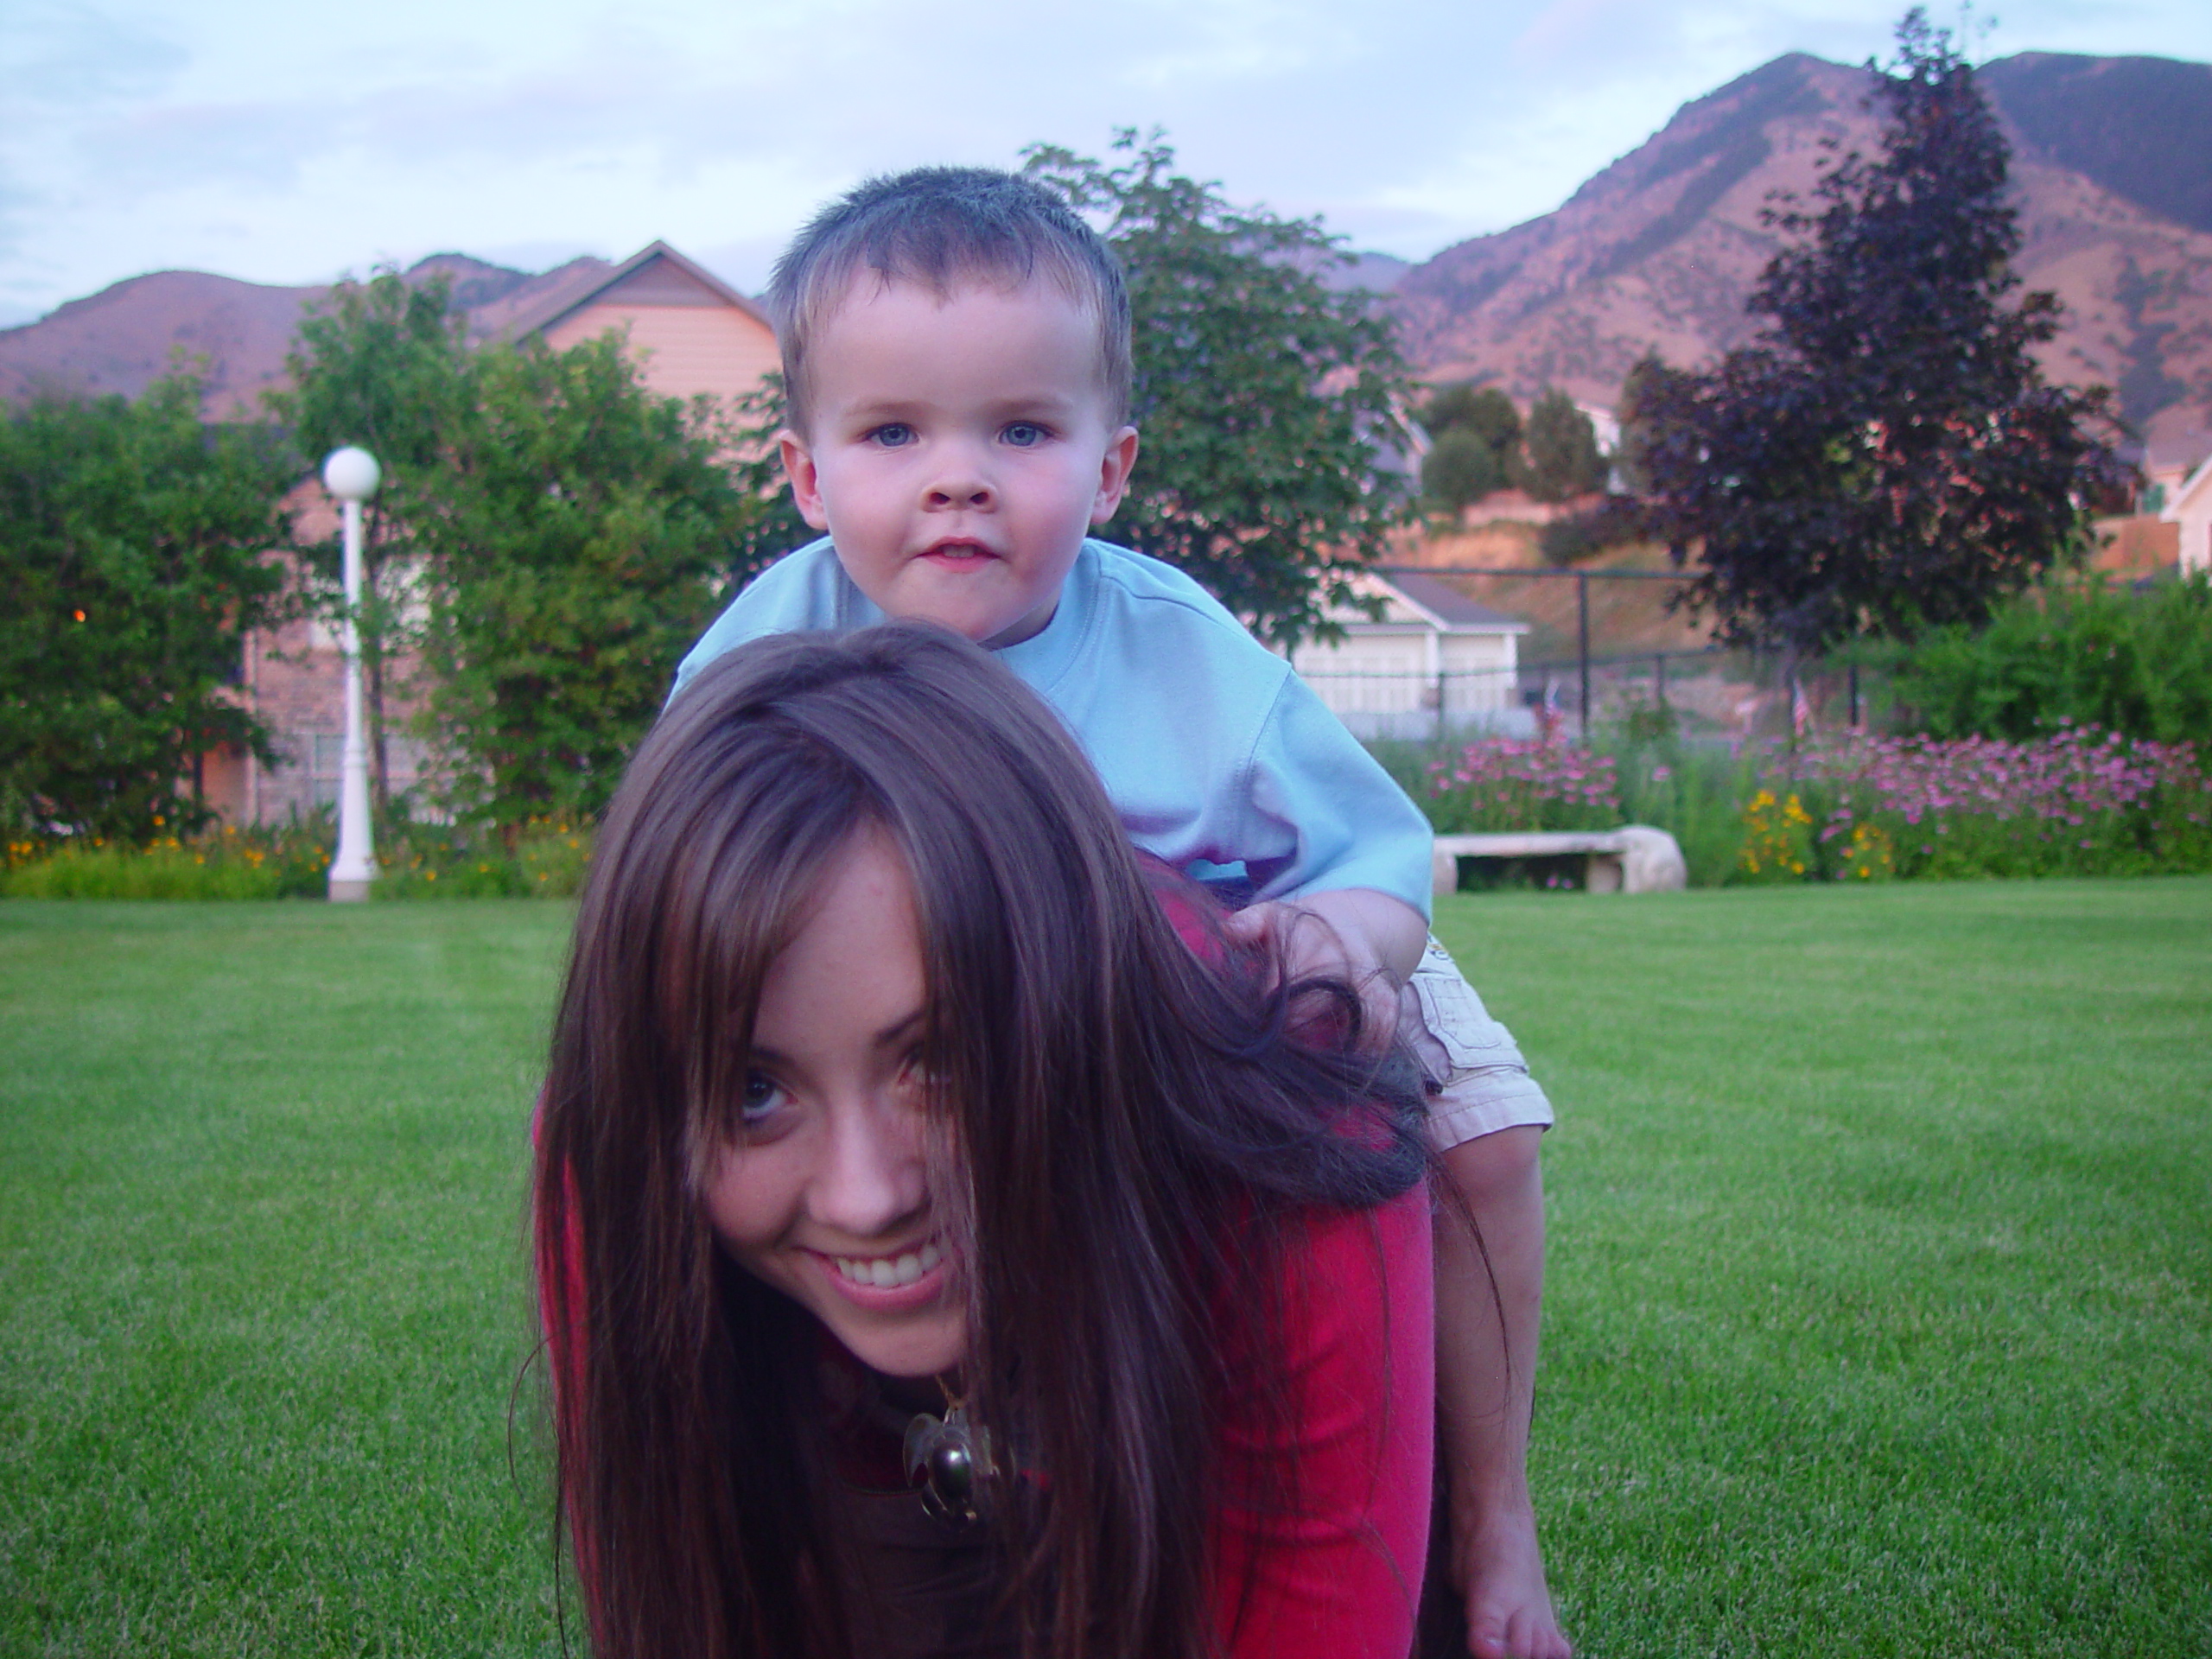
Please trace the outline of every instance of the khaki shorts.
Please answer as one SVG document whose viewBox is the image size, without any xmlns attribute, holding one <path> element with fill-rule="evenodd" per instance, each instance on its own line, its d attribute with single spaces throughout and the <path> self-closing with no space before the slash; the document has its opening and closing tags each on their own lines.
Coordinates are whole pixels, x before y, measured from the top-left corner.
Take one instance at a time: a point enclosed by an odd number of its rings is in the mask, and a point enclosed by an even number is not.
<svg viewBox="0 0 2212 1659">
<path fill-rule="evenodd" d="M 1440 1151 L 1503 1128 L 1526 1125 L 1549 1127 L 1554 1116 L 1541 1087 L 1531 1077 L 1525 1061 L 1509 1031 L 1488 1014 L 1478 995 L 1440 944 L 1432 937 L 1421 960 L 1401 995 L 1401 1033 L 1421 1066 L 1427 1084 L 1432 1143 Z"/>
</svg>

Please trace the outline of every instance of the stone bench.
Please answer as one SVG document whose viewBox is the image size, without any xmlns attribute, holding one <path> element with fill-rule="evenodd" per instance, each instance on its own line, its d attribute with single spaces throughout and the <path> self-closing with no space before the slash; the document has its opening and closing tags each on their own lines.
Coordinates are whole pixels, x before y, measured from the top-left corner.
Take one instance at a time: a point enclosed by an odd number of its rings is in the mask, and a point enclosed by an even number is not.
<svg viewBox="0 0 2212 1659">
<path fill-rule="evenodd" d="M 1677 891 L 1686 887 L 1686 864 L 1678 844 L 1670 833 L 1650 826 L 1630 825 L 1613 830 L 1445 835 L 1435 837 L 1433 861 L 1433 890 L 1439 894 L 1457 891 L 1460 858 L 1530 858 L 1582 856 L 1585 860 L 1585 887 L 1590 893 Z"/>
</svg>

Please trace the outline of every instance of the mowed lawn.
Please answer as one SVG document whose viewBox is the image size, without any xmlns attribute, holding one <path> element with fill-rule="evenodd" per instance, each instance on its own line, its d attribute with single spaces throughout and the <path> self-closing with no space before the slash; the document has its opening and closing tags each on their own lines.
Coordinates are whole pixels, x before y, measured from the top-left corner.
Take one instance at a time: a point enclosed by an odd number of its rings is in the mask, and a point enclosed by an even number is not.
<svg viewBox="0 0 2212 1659">
<path fill-rule="evenodd" d="M 1534 1478 L 1561 1611 L 1586 1655 L 2212 1656 L 2212 880 L 2180 880 L 1730 890 L 1633 898 L 1459 897 L 1439 930 L 1524 1043 L 1560 1113 L 1545 1148 L 1553 1230 Z"/>
<path fill-rule="evenodd" d="M 1584 1654 L 2193 1655 L 2212 1653 L 2212 880 L 1705 892 L 1662 897 L 1461 895 L 1439 928 L 1529 1051 L 1561 1110 L 1546 1153 L 1554 1233 L 1535 1481 L 1562 1608 Z M 542 1654 L 557 1650 L 543 1466 L 532 1409 L 520 1218 L 527 1114 L 568 910 L 529 904 L 105 906 L 0 903 L 0 1654 Z"/>
</svg>

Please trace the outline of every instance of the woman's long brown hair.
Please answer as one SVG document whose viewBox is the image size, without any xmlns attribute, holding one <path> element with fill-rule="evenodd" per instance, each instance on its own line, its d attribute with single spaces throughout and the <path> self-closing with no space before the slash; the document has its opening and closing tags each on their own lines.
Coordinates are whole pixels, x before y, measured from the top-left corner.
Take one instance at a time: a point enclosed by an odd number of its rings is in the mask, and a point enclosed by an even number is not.
<svg viewBox="0 0 2212 1659">
<path fill-rule="evenodd" d="M 811 1316 L 729 1262 L 711 1235 L 696 1190 L 703 1159 L 732 1129 L 765 969 L 803 923 L 821 879 L 864 827 L 887 834 L 912 874 L 930 994 L 925 1052 L 939 1126 L 965 1190 L 935 1197 L 968 1230 L 968 1402 L 1030 1478 L 998 1481 L 994 1527 L 1026 1652 L 1126 1659 L 1204 1655 L 1215 1645 L 1206 1577 L 1209 1516 L 1221 1498 L 1213 1433 L 1228 1387 L 1268 1391 L 1267 1377 L 1224 1376 L 1231 1357 L 1273 1352 L 1287 1226 L 1303 1206 L 1370 1206 L 1408 1189 L 1425 1166 L 1409 1095 L 1384 1086 L 1355 1050 L 1358 1002 L 1342 987 L 1322 988 L 1340 1044 L 1284 1039 L 1310 988 L 1268 988 L 1264 963 L 1202 963 L 1178 937 L 1090 768 L 1049 709 L 982 651 L 935 628 L 896 624 L 845 637 L 790 636 L 750 644 L 703 671 L 664 714 L 636 756 L 601 831 L 559 1008 L 538 1143 L 534 1211 L 542 1302 L 552 1350 L 560 1492 L 599 1659 L 852 1655 L 861 1597 L 829 1516 Z"/>
</svg>

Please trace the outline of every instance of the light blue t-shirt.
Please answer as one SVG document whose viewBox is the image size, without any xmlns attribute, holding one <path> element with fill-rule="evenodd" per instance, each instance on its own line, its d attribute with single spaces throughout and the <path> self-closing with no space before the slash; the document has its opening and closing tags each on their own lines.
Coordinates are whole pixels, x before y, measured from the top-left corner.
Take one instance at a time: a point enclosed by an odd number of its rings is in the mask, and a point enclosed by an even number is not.
<svg viewBox="0 0 2212 1659">
<path fill-rule="evenodd" d="M 1264 649 L 1219 602 L 1173 566 L 1092 538 L 1084 543 L 1050 623 L 1036 635 L 995 654 L 1053 707 L 1085 748 L 1133 841 L 1151 854 L 1205 878 L 1243 872 L 1260 899 L 1358 887 L 1388 893 L 1429 914 L 1431 830 L 1419 810 L 1281 658 Z M 779 560 L 740 594 L 678 666 L 678 690 L 705 664 L 740 644 L 771 634 L 804 631 L 849 632 L 887 620 L 850 582 L 825 537 Z"/>
</svg>

